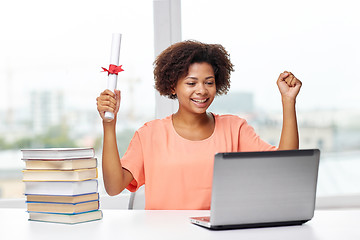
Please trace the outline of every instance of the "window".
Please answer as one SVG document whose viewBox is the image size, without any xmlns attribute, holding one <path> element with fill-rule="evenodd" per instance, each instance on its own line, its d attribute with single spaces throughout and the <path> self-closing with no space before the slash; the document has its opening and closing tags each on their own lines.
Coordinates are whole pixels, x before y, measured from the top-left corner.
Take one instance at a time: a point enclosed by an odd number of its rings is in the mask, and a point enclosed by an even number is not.
<svg viewBox="0 0 360 240">
<path fill-rule="evenodd" d="M 145 122 L 154 118 L 155 101 L 154 96 L 152 67 L 154 47 L 153 1 L 125 1 L 105 0 L 100 3 L 85 1 L 64 1 L 55 3 L 42 0 L 28 1 L 6 1 L 0 10 L 1 32 L 0 53 L 0 198 L 11 198 L 22 197 L 21 170 L 24 166 L 19 149 L 29 147 L 57 147 L 94 146 L 99 160 L 101 156 L 102 125 L 95 106 L 95 99 L 106 86 L 107 74 L 99 72 L 108 65 L 112 32 L 123 32 L 120 61 L 126 71 L 119 74 L 118 89 L 122 89 L 122 103 L 119 114 L 117 128 L 121 155 L 125 152 L 127 145 L 135 130 Z M 297 101 L 297 108 L 301 148 L 318 148 L 322 150 L 318 192 L 318 196 L 359 194 L 360 178 L 356 171 L 360 164 L 360 95 L 356 93 L 360 81 L 358 72 L 360 32 L 353 29 L 359 29 L 360 21 L 356 0 L 334 1 L 311 1 L 291 2 L 283 0 L 270 1 L 260 0 L 253 1 L 209 0 L 181 0 L 182 39 L 194 39 L 209 43 L 221 43 L 230 53 L 235 67 L 230 94 L 216 98 L 211 110 L 217 113 L 228 113 L 237 114 L 247 119 L 263 139 L 274 145 L 278 144 L 282 120 L 280 96 L 275 83 L 280 72 L 290 70 L 304 83 Z"/>
<path fill-rule="evenodd" d="M 102 72 L 101 67 L 108 67 L 109 63 L 112 32 L 122 32 L 122 38 L 120 54 L 120 63 L 125 70 L 118 76 L 118 87 L 122 92 L 122 103 L 118 117 L 117 134 L 118 132 L 120 155 L 124 153 L 135 130 L 145 122 L 154 118 L 155 106 L 152 67 L 154 57 L 152 1 L 125 1 L 105 0 L 100 2 L 78 1 L 62 1 L 57 3 L 37 0 L 31 2 L 20 0 L 7 2 L 2 5 L 0 17 L 2 35 L 0 47 L 0 172 L 0 198 L 12 198 L 23 197 L 22 170 L 25 165 L 21 160 L 20 148 L 51 147 L 94 147 L 101 168 L 102 125 L 96 109 L 96 97 L 106 88 L 107 74 Z M 101 182 L 99 192 L 104 193 Z M 99 170 L 99 181 L 103 181 Z"/>
<path fill-rule="evenodd" d="M 229 52 L 236 71 L 232 75 L 232 86 L 228 95 L 219 97 L 213 102 L 212 111 L 219 113 L 228 113 L 237 114 L 247 119 L 263 139 L 274 145 L 278 145 L 281 130 L 282 116 L 280 95 L 276 85 L 276 81 L 280 73 L 285 70 L 291 71 L 304 83 L 297 100 L 297 108 L 301 148 L 321 148 L 321 161 L 319 175 L 318 196 L 347 195 L 359 193 L 360 177 L 356 170 L 360 167 L 360 96 L 358 92 L 360 81 L 358 70 L 360 47 L 360 32 L 353 29 L 360 29 L 360 18 L 357 13 L 358 5 L 357 1 L 303 1 L 299 2 L 280 0 L 272 1 L 260 0 L 254 1 L 208 0 L 200 1 L 182 0 L 182 40 L 193 39 L 208 43 L 221 43 Z"/>
</svg>

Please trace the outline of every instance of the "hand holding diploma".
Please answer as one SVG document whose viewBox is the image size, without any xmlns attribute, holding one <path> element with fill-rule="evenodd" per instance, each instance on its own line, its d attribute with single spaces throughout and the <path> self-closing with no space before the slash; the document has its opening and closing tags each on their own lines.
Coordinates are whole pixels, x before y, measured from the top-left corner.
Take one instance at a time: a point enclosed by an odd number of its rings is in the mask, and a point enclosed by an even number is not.
<svg viewBox="0 0 360 240">
<path fill-rule="evenodd" d="M 118 90 L 114 90 L 114 92 L 113 92 L 108 89 L 107 89 L 101 93 L 99 97 L 97 97 L 97 108 L 100 115 L 104 122 L 108 123 L 113 121 L 115 125 L 115 121 L 112 120 L 114 119 L 110 119 L 105 116 L 107 112 L 111 112 L 115 117 L 119 110 L 121 97 L 121 92 Z"/>
</svg>

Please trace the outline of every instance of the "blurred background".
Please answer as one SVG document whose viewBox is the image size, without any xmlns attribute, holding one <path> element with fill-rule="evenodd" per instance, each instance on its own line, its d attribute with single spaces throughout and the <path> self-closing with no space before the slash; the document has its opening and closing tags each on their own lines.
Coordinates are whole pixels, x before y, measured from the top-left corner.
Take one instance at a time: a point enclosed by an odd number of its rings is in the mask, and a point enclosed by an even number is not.
<svg viewBox="0 0 360 240">
<path fill-rule="evenodd" d="M 23 198 L 22 170 L 25 164 L 21 160 L 20 148 L 66 147 L 94 147 L 101 167 L 102 125 L 96 109 L 96 97 L 106 88 L 107 74 L 100 71 L 102 67 L 108 67 L 112 32 L 123 33 L 120 55 L 120 63 L 125 71 L 118 75 L 118 88 L 123 92 L 117 127 L 119 151 L 123 155 L 136 129 L 154 118 L 156 104 L 153 78 L 154 44 L 154 28 L 153 1 L 145 0 L 61 1 L 57 2 L 15 0 L 2 2 L 0 8 L 0 199 Z M 360 75 L 358 69 L 360 65 L 360 16 L 358 12 L 360 4 L 355 0 L 314 1 L 256 0 L 252 1 L 210 0 L 181 0 L 181 40 L 193 39 L 208 43 L 220 43 L 229 51 L 235 70 L 231 77 L 232 85 L 228 95 L 217 97 L 210 110 L 219 114 L 236 114 L 247 119 L 263 139 L 274 145 L 278 145 L 282 121 L 281 100 L 276 84 L 279 74 L 285 70 L 290 71 L 304 83 L 297 100 L 297 109 L 301 148 L 321 148 L 318 196 L 343 196 L 360 194 L 360 176 L 357 172 L 360 167 Z M 100 181 L 100 194 L 106 194 Z"/>
</svg>

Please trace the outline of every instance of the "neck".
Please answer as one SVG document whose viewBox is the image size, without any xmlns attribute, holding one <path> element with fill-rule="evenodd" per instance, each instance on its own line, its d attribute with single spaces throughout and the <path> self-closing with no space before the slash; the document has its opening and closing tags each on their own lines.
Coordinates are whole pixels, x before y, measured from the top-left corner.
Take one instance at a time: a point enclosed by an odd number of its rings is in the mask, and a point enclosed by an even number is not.
<svg viewBox="0 0 360 240">
<path fill-rule="evenodd" d="M 215 120 L 213 116 L 209 113 L 204 112 L 200 114 L 189 113 L 185 114 L 179 110 L 179 111 L 172 116 L 172 120 L 173 126 L 176 132 L 182 137 L 189 140 L 196 141 L 203 140 L 209 138 L 213 134 L 215 127 Z"/>
<path fill-rule="evenodd" d="M 203 125 L 212 121 L 212 117 L 213 118 L 211 114 L 206 112 L 205 113 L 197 114 L 186 114 L 182 112 L 180 110 L 174 114 L 173 115 L 173 121 L 176 122 L 177 125 L 183 125 L 197 127 L 195 126 Z"/>
</svg>

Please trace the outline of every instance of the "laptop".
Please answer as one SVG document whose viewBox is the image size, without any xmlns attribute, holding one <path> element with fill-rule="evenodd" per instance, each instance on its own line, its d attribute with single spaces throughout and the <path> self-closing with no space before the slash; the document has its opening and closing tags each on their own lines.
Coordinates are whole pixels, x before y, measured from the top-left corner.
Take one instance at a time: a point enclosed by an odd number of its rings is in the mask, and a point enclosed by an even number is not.
<svg viewBox="0 0 360 240">
<path fill-rule="evenodd" d="M 191 222 L 197 225 L 211 229 L 227 229 L 300 225 L 312 219 L 314 214 L 320 151 L 317 149 L 308 149 L 304 150 L 271 151 L 259 152 L 241 152 L 219 153 L 215 154 L 212 190 L 210 216 L 204 217 L 195 217 L 189 218 Z"/>
</svg>

